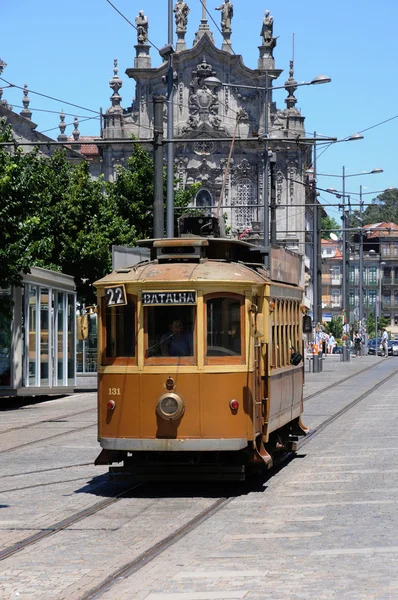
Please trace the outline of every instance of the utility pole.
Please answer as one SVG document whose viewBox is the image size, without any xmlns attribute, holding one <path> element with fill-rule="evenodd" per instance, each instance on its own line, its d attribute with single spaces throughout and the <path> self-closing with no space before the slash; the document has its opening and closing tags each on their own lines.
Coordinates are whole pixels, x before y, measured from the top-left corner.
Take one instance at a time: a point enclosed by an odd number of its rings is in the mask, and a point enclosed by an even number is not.
<svg viewBox="0 0 398 600">
<path fill-rule="evenodd" d="M 314 132 L 314 147 L 313 170 L 313 219 L 313 343 L 316 344 L 316 329 L 319 323 L 322 319 L 321 290 L 322 282 L 321 257 L 320 215 L 317 204 L 317 177 L 316 144 L 316 132 Z M 314 354 L 313 359 L 313 372 L 319 372 L 322 368 L 322 354 Z"/>
<path fill-rule="evenodd" d="M 158 95 L 153 96 L 154 110 L 154 193 L 153 216 L 153 236 L 156 238 L 164 238 L 164 209 L 163 186 L 163 116 L 164 96 Z"/>
<path fill-rule="evenodd" d="M 270 196 L 270 246 L 276 246 L 277 244 L 276 212 L 276 154 L 271 152 L 269 156 L 270 174 L 271 185 Z"/>
<path fill-rule="evenodd" d="M 174 238 L 174 154 L 173 135 L 173 62 L 172 56 L 174 51 L 173 48 L 173 5 L 172 0 L 168 0 L 168 45 L 171 49 L 168 55 L 167 91 L 167 103 L 168 107 L 167 116 L 167 136 L 168 140 L 167 151 L 167 199 L 166 208 L 167 218 L 166 222 L 167 232 L 167 238 Z"/>
<path fill-rule="evenodd" d="M 269 148 L 268 137 L 269 133 L 268 122 L 268 74 L 266 70 L 265 74 L 264 105 L 264 131 L 265 143 L 264 158 L 263 181 L 263 196 L 264 216 L 263 220 L 264 226 L 263 244 L 264 248 L 264 264 L 266 268 L 270 268 L 270 245 L 269 209 Z"/>
<path fill-rule="evenodd" d="M 363 275 L 364 271 L 363 266 L 363 257 L 364 249 L 363 245 L 364 241 L 363 230 L 363 210 L 362 189 L 362 185 L 360 185 L 360 224 L 359 251 L 359 323 L 360 333 L 363 329 L 364 309 L 364 280 Z"/>
</svg>

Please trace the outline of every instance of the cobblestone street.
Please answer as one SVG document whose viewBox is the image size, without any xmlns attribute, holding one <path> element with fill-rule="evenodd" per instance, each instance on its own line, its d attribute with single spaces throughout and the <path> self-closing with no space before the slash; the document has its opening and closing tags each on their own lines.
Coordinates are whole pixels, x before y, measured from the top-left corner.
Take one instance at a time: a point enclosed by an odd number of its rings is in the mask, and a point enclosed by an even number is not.
<svg viewBox="0 0 398 600">
<path fill-rule="evenodd" d="M 246 598 L 251 600 L 304 598 L 391 599 L 398 598 L 398 579 L 395 568 L 398 552 L 398 462 L 395 451 L 398 447 L 396 399 L 398 390 L 398 360 L 369 357 L 343 364 L 334 356 L 325 359 L 323 373 L 306 373 L 304 422 L 313 429 L 365 394 L 371 392 L 303 445 L 296 457 L 264 483 L 236 487 L 205 484 L 139 487 L 99 511 L 54 534 L 50 529 L 67 517 L 114 496 L 125 487 L 107 482 L 107 468 L 91 466 L 98 451 L 95 424 L 95 394 L 81 394 L 23 406 L 18 410 L 3 410 L 0 431 L 1 474 L 0 519 L 0 551 L 37 533 L 52 533 L 1 561 L 0 598 L 75 600 L 91 597 L 89 591 L 202 512 L 210 508 L 218 497 L 232 494 L 231 501 L 146 564 L 129 574 L 128 570 L 98 596 L 104 600 L 214 600 Z M 372 392 L 373 386 L 390 375 L 388 382 Z"/>
</svg>

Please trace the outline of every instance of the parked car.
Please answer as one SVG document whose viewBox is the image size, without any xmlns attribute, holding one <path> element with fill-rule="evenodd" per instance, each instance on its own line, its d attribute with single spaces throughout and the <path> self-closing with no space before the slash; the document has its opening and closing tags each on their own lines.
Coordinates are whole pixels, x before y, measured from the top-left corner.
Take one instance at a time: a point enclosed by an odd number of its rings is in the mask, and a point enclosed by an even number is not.
<svg viewBox="0 0 398 600">
<path fill-rule="evenodd" d="M 377 350 L 377 354 L 381 356 L 382 352 L 380 348 L 381 338 L 373 338 L 368 341 L 368 354 L 375 355 Z M 388 355 L 393 356 L 398 356 L 398 340 L 388 340 Z"/>
</svg>

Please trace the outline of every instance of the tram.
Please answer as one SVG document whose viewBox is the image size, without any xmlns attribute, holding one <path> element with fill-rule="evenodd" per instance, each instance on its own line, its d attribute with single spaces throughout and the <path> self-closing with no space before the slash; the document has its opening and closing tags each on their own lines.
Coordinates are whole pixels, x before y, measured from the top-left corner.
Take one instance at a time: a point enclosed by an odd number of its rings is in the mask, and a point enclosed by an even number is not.
<svg viewBox="0 0 398 600">
<path fill-rule="evenodd" d="M 112 478 L 128 476 L 138 480 L 186 479 L 210 479 L 243 480 L 249 472 L 270 468 L 277 453 L 294 449 L 298 438 L 308 431 L 302 422 L 304 367 L 302 357 L 302 290 L 298 285 L 300 258 L 292 252 L 273 248 L 270 269 L 265 269 L 258 247 L 243 241 L 189 234 L 181 238 L 148 240 L 140 243 L 150 249 L 150 259 L 129 268 L 118 269 L 97 282 L 99 316 L 98 391 L 98 439 L 102 449 L 94 464 L 109 464 Z"/>
</svg>

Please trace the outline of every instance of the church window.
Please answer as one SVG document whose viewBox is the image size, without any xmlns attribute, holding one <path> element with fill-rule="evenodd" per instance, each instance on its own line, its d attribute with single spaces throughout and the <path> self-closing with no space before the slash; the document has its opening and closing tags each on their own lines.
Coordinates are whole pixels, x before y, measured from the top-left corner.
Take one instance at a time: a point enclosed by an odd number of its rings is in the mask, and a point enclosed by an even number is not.
<svg viewBox="0 0 398 600">
<path fill-rule="evenodd" d="M 211 194 L 208 190 L 204 189 L 201 189 L 197 194 L 195 199 L 196 203 L 196 207 L 204 207 L 213 206 L 213 198 Z"/>
<path fill-rule="evenodd" d="M 251 179 L 246 178 L 238 180 L 236 187 L 236 226 L 238 229 L 251 227 L 253 219 L 253 185 Z"/>
</svg>

